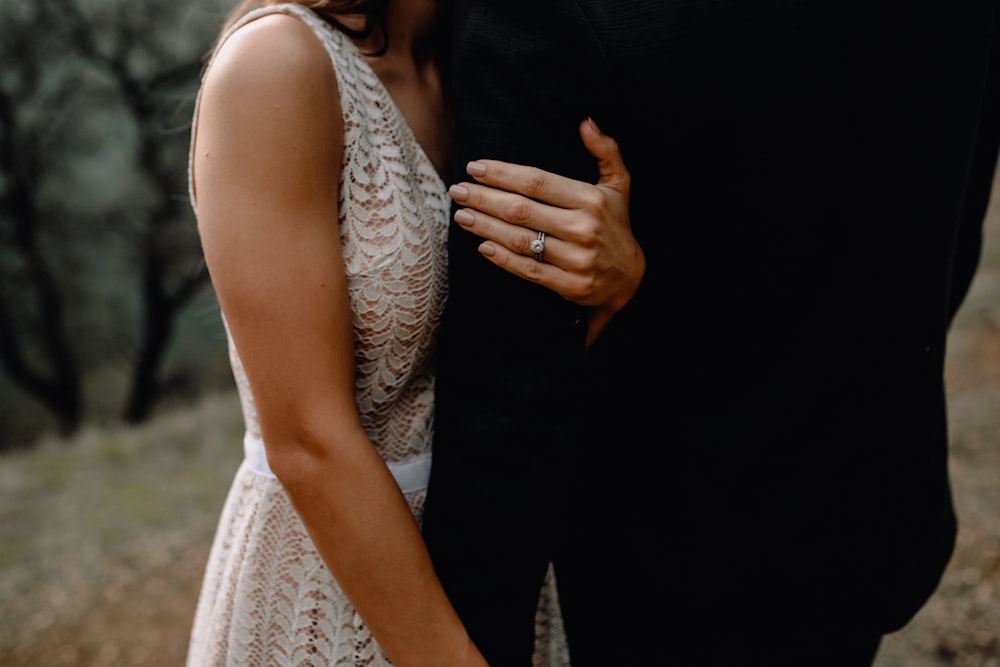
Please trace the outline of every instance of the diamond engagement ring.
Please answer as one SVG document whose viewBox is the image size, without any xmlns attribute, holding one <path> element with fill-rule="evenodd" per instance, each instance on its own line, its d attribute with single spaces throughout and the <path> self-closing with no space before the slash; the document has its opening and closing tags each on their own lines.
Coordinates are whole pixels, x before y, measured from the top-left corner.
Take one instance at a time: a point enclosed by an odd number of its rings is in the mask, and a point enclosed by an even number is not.
<svg viewBox="0 0 1000 667">
<path fill-rule="evenodd" d="M 542 261 L 542 253 L 544 252 L 545 244 L 545 232 L 539 231 L 536 239 L 531 242 L 530 249 L 534 254 L 534 259 L 539 262 Z"/>
</svg>

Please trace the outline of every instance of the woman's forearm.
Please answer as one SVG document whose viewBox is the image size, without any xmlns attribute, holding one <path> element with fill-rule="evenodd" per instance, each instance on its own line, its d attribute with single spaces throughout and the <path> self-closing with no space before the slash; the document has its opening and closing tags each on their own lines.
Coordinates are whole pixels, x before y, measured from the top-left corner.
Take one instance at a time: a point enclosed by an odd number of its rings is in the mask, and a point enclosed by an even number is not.
<svg viewBox="0 0 1000 667">
<path fill-rule="evenodd" d="M 438 581 L 414 516 L 387 467 L 363 432 L 334 447 L 299 446 L 283 448 L 283 454 L 272 462 L 272 468 L 285 488 L 325 563 L 388 657 L 399 667 L 427 664 L 465 666 L 486 664 L 471 642 Z"/>
</svg>

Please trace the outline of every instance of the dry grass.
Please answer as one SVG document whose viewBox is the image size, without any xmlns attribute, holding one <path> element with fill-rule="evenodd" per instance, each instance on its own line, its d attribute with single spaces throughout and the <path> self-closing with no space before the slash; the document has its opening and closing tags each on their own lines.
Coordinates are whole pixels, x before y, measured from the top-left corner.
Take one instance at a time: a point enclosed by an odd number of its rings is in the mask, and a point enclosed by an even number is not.
<svg viewBox="0 0 1000 667">
<path fill-rule="evenodd" d="M 0 525 L 3 537 L 0 547 L 0 595 L 4 608 L 0 621 L 0 664 L 7 666 L 55 667 L 66 665 L 140 665 L 147 667 L 181 666 L 201 573 L 223 499 L 241 454 L 242 427 L 236 395 L 225 392 L 137 429 L 89 430 L 70 443 L 51 441 L 34 450 L 7 455 L 0 463 Z"/>
</svg>

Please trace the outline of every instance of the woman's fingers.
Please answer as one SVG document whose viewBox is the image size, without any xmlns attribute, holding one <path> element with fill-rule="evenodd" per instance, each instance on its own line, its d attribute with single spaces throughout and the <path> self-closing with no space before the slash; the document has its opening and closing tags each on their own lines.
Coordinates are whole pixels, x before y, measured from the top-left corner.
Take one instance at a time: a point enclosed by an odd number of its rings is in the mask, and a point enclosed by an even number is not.
<svg viewBox="0 0 1000 667">
<path fill-rule="evenodd" d="M 601 132 L 594 121 L 588 118 L 581 123 L 579 130 L 584 145 L 596 161 L 599 177 L 595 185 L 565 177 L 533 167 L 500 161 L 483 159 L 471 162 L 467 166 L 467 172 L 476 181 L 455 184 L 449 192 L 453 199 L 464 206 L 478 210 L 511 224 L 565 238 L 574 231 L 569 218 L 555 216 L 549 207 L 567 210 L 598 209 L 607 204 L 598 194 L 601 188 L 611 189 L 610 195 L 628 200 L 631 176 L 624 164 L 616 140 Z"/>
<path fill-rule="evenodd" d="M 487 241 L 492 241 L 502 246 L 508 251 L 537 263 L 532 245 L 538 238 L 541 230 L 507 223 L 503 220 L 470 208 L 462 208 L 455 213 L 454 219 L 460 226 Z M 541 261 L 564 270 L 576 271 L 585 260 L 578 255 L 584 254 L 576 245 L 547 232 L 543 240 L 544 249 L 541 255 Z M 546 222 L 546 227 L 558 227 L 551 216 Z"/>
<path fill-rule="evenodd" d="M 585 288 L 579 275 L 563 269 L 557 264 L 544 259 L 550 252 L 551 245 L 546 238 L 546 246 L 542 261 L 536 260 L 533 255 L 526 256 L 513 251 L 501 243 L 488 240 L 480 244 L 479 253 L 497 266 L 515 275 L 543 286 L 559 294 L 564 298 L 573 301 L 575 296 L 582 293 Z"/>
<path fill-rule="evenodd" d="M 480 159 L 467 164 L 466 171 L 478 183 L 498 191 L 517 194 L 530 199 L 561 208 L 573 208 L 582 186 L 589 185 L 534 167 L 487 159 Z"/>
<path fill-rule="evenodd" d="M 529 195 L 511 192 L 476 183 L 464 182 L 449 187 L 449 194 L 454 201 L 468 209 L 478 211 L 498 220 L 529 230 L 532 234 L 541 231 L 552 234 L 559 231 L 552 226 L 557 214 L 563 207 L 549 205 L 535 200 Z M 554 175 L 545 173 L 545 179 Z"/>
<path fill-rule="evenodd" d="M 467 208 L 457 210 L 454 217 L 455 221 L 465 229 L 486 240 L 496 241 L 515 253 L 530 257 L 535 257 L 530 245 L 538 238 L 539 230 L 531 229 L 523 226 L 508 224 L 502 220 L 482 212 Z M 557 242 L 550 234 L 546 240 L 546 252 L 550 257 L 554 246 Z"/>
<path fill-rule="evenodd" d="M 580 123 L 579 132 L 584 145 L 596 161 L 599 177 L 596 185 L 575 180 L 534 167 L 494 160 L 480 159 L 467 164 L 466 171 L 477 183 L 560 208 L 577 208 L 587 203 L 588 192 L 594 185 L 608 187 L 627 196 L 630 183 L 630 175 L 623 161 L 617 142 L 611 137 L 602 133 L 594 121 L 589 118 Z M 461 184 L 467 187 L 471 184 Z"/>
<path fill-rule="evenodd" d="M 580 124 L 579 132 L 585 146 L 596 160 L 600 176 L 597 185 L 611 188 L 625 196 L 629 195 L 630 183 L 630 175 L 624 163 L 616 140 L 608 135 L 603 134 L 592 119 L 588 118 Z"/>
<path fill-rule="evenodd" d="M 593 250 L 551 235 L 544 236 L 544 246 L 540 259 L 536 259 L 530 244 L 538 238 L 538 233 L 526 228 L 510 224 L 470 209 L 460 209 L 454 217 L 462 227 L 484 239 L 478 248 L 481 255 L 497 266 L 517 276 L 536 283 L 557 293 L 565 299 L 584 305 L 597 305 L 595 287 Z"/>
</svg>

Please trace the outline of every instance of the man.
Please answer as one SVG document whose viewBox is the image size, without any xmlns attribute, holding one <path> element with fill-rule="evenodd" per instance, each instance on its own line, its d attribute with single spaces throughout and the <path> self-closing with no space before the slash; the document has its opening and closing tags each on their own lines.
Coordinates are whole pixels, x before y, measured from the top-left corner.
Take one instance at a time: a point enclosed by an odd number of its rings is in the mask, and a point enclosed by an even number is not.
<svg viewBox="0 0 1000 667">
<path fill-rule="evenodd" d="M 593 161 L 580 145 L 575 126 L 588 115 L 617 141 L 632 179 L 630 225 L 647 258 L 641 289 L 589 348 L 585 343 L 588 310 L 496 268 L 476 253 L 477 237 L 453 226 L 450 244 L 451 288 L 440 344 L 434 463 L 424 518 L 425 534 L 440 577 L 474 639 L 493 667 L 530 665 L 534 610 L 547 565 L 553 561 L 573 665 L 870 665 L 882 635 L 904 626 L 933 592 L 954 546 L 955 522 L 949 487 L 943 369 L 947 329 L 974 273 L 998 142 L 996 3 L 991 0 L 830 2 L 579 0 L 456 1 L 455 54 L 456 165 L 482 157 L 527 164 L 593 182 Z"/>
</svg>

